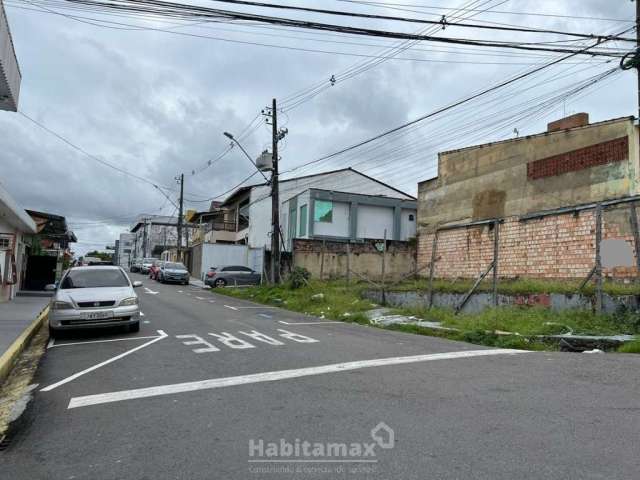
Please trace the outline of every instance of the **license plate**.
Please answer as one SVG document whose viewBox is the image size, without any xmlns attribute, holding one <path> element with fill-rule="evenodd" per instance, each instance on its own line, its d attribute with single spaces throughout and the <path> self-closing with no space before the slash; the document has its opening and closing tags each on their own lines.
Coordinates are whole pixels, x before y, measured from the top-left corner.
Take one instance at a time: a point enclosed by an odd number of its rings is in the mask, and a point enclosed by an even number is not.
<svg viewBox="0 0 640 480">
<path fill-rule="evenodd" d="M 87 319 L 90 320 L 101 319 L 112 318 L 113 316 L 113 312 L 111 311 L 99 311 L 101 312 L 96 312 L 88 313 L 87 315 Z"/>
</svg>

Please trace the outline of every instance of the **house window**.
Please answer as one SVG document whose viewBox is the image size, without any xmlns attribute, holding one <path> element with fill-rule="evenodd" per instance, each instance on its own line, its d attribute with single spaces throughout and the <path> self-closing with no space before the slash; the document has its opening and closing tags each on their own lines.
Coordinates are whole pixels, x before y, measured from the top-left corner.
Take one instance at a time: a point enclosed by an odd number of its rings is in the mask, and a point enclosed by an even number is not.
<svg viewBox="0 0 640 480">
<path fill-rule="evenodd" d="M 6 250 L 10 248 L 10 239 L 5 237 L 1 238 L 0 239 L 0 250 Z"/>
<path fill-rule="evenodd" d="M 299 233 L 299 237 L 303 237 L 307 235 L 307 205 L 305 204 L 300 207 L 300 214 Z"/>
<path fill-rule="evenodd" d="M 333 201 L 317 200 L 314 206 L 314 221 L 328 223 L 332 223 L 333 205 Z"/>
<path fill-rule="evenodd" d="M 411 222 L 415 221 L 414 220 L 414 216 L 413 214 L 409 214 L 408 219 Z"/>
</svg>

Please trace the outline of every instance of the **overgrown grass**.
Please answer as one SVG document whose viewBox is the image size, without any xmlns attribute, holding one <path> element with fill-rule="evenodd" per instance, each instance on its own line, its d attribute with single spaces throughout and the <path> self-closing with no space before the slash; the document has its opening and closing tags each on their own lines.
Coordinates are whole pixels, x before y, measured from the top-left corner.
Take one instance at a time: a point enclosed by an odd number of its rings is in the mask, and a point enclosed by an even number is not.
<svg viewBox="0 0 640 480">
<path fill-rule="evenodd" d="M 273 286 L 266 285 L 246 288 L 232 288 L 216 289 L 214 292 L 254 301 L 265 304 L 277 305 L 290 310 L 323 318 L 361 323 L 369 323 L 364 313 L 376 306 L 372 302 L 361 298 L 360 293 L 364 286 L 359 284 L 349 284 L 340 281 L 330 282 L 310 281 L 307 285 L 293 290 L 288 284 Z M 317 294 L 322 294 L 322 298 L 311 298 Z"/>
<path fill-rule="evenodd" d="M 477 314 L 454 314 L 452 310 L 437 308 L 407 308 L 395 309 L 396 313 L 432 321 L 439 321 L 444 326 L 455 328 L 460 332 L 442 331 L 414 325 L 398 324 L 382 328 L 417 334 L 441 337 L 487 346 L 533 350 L 555 350 L 557 346 L 532 337 L 539 335 L 550 335 L 572 332 L 576 334 L 593 335 L 634 334 L 640 332 L 640 315 L 630 312 L 620 312 L 614 315 L 597 315 L 589 311 L 574 310 L 554 311 L 540 307 L 502 307 L 486 310 Z M 279 306 L 290 310 L 323 318 L 365 324 L 370 324 L 365 312 L 380 306 L 361 298 L 361 291 L 370 288 L 367 284 L 349 284 L 343 281 L 320 282 L 313 280 L 301 288 L 293 289 L 288 285 L 215 289 L 214 292 L 265 304 Z M 640 353 L 640 341 L 621 347 L 620 351 L 631 353 Z M 521 335 L 501 335 L 496 332 L 514 332 Z M 322 294 L 321 298 L 312 296 Z"/>
<path fill-rule="evenodd" d="M 640 340 L 633 340 L 635 341 L 628 342 L 620 346 L 617 351 L 621 353 L 631 353 L 640 354 Z"/>
<path fill-rule="evenodd" d="M 517 295 L 550 293 L 577 294 L 581 280 L 570 280 L 562 281 L 556 280 L 522 279 L 509 280 L 501 279 L 498 284 L 498 293 Z M 434 279 L 433 286 L 435 291 L 447 293 L 466 293 L 472 286 L 475 280 L 467 279 L 448 280 L 444 279 Z M 605 279 L 603 286 L 603 291 L 611 295 L 640 295 L 640 283 L 624 283 Z M 389 290 L 400 291 L 427 291 L 429 287 L 427 279 L 418 279 L 391 286 Z M 484 292 L 492 291 L 492 280 L 484 280 L 478 287 L 477 291 Z M 591 283 L 583 288 L 580 293 L 588 295 L 594 294 L 595 286 Z"/>
<path fill-rule="evenodd" d="M 516 333 L 523 335 L 551 335 L 572 332 L 576 334 L 591 335 L 610 335 L 623 333 L 634 334 L 640 332 L 640 315 L 632 312 L 622 312 L 612 315 L 598 315 L 589 311 L 577 310 L 554 311 L 540 307 L 503 307 L 488 309 L 476 314 L 463 314 L 455 315 L 452 310 L 437 308 L 407 308 L 397 309 L 399 313 L 415 316 L 425 320 L 440 321 L 444 326 L 456 328 L 465 331 L 504 331 Z"/>
</svg>

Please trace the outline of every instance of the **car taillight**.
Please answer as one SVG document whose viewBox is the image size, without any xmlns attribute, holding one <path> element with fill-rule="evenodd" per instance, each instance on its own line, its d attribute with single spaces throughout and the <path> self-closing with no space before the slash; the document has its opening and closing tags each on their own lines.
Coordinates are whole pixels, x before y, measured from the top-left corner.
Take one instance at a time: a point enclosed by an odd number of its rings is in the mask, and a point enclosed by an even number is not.
<svg viewBox="0 0 640 480">
<path fill-rule="evenodd" d="M 215 272 L 211 271 L 210 271 L 207 273 L 207 277 L 210 278 L 214 277 L 216 274 Z"/>
</svg>

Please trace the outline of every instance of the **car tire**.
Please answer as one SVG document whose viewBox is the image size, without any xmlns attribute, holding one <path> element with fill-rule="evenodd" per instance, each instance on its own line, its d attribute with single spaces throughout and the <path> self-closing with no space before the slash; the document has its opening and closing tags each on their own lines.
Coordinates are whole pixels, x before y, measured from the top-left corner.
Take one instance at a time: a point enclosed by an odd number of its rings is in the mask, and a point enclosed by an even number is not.
<svg viewBox="0 0 640 480">
<path fill-rule="evenodd" d="M 225 287 L 227 285 L 227 281 L 224 279 L 216 279 L 213 286 L 219 288 Z"/>
<path fill-rule="evenodd" d="M 138 321 L 134 323 L 129 325 L 128 328 L 128 332 L 131 333 L 136 333 L 140 331 L 140 322 Z"/>
</svg>

